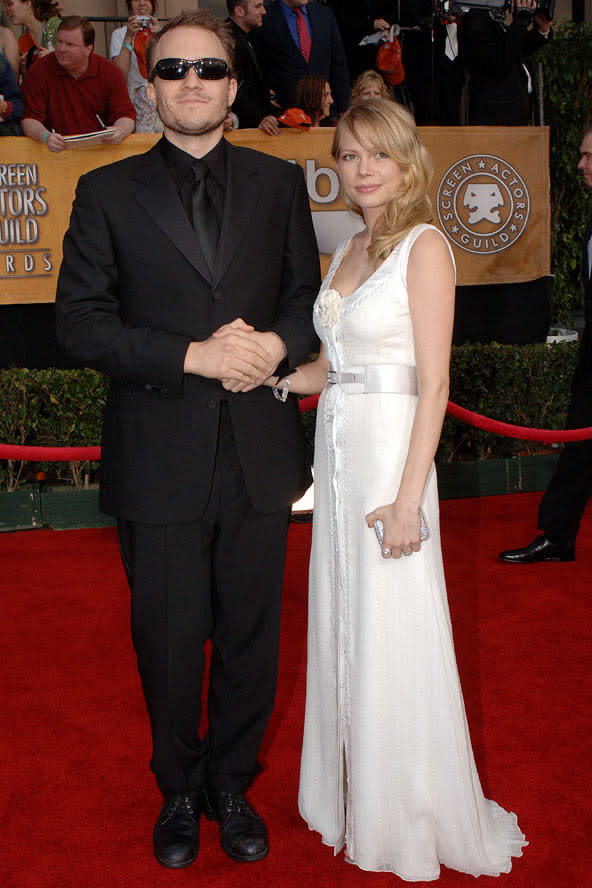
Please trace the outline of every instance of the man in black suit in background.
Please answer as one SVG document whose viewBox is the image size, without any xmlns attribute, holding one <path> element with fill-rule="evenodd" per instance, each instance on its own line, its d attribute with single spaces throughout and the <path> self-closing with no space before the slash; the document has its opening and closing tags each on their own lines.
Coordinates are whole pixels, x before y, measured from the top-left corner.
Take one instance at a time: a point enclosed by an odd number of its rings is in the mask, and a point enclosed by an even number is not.
<svg viewBox="0 0 592 888">
<path fill-rule="evenodd" d="M 301 77 L 308 75 L 320 75 L 329 82 L 337 113 L 343 113 L 349 105 L 350 81 L 346 57 L 340 32 L 332 11 L 328 7 L 315 3 L 309 4 L 309 0 L 276 0 L 269 8 L 262 27 L 256 36 L 256 50 L 265 78 L 275 93 L 281 107 L 286 108 L 291 105 L 296 84 Z"/>
<path fill-rule="evenodd" d="M 545 561 L 573 561 L 575 557 L 575 541 L 585 507 L 592 494 L 592 440 L 566 444 L 539 507 L 538 528 L 544 532 L 525 548 L 503 551 L 499 557 L 509 563 L 531 563 Z M 582 262 L 582 274 L 585 296 L 585 325 L 578 353 L 578 360 L 572 386 L 572 397 L 566 424 L 567 429 L 592 427 L 592 221 L 588 226 L 584 236 Z M 588 188 L 592 188 L 592 124 L 585 129 L 580 148 L 581 157 L 578 164 Z"/>
<path fill-rule="evenodd" d="M 293 164 L 224 142 L 223 125 L 237 89 L 232 67 L 233 42 L 227 27 L 205 12 L 185 12 L 165 24 L 147 48 L 148 94 L 164 124 L 164 138 L 148 152 L 90 172 L 80 180 L 66 238 L 57 296 L 58 335 L 65 352 L 112 377 L 102 428 L 101 508 L 117 517 L 122 558 L 132 593 L 132 633 L 152 730 L 152 769 L 165 800 L 153 832 L 154 853 L 162 865 L 175 868 L 190 865 L 198 853 L 200 811 L 220 822 L 222 849 L 236 861 L 255 861 L 268 854 L 267 827 L 243 795 L 258 768 L 257 754 L 273 705 L 277 673 L 282 576 L 290 506 L 309 483 L 298 401 L 260 385 L 268 376 L 301 362 L 313 348 L 312 304 L 319 285 L 318 256 L 302 171 Z M 206 638 L 212 639 L 208 700 L 208 733 L 198 736 Z"/>
<path fill-rule="evenodd" d="M 530 121 L 532 88 L 525 60 L 544 44 L 552 35 L 551 20 L 536 10 L 536 0 L 514 0 L 512 20 L 507 28 L 504 22 L 505 10 L 472 9 L 462 17 L 458 30 L 459 52 L 470 75 L 468 125 L 528 125 Z"/>
<path fill-rule="evenodd" d="M 270 92 L 265 82 L 249 35 L 254 30 L 261 28 L 266 11 L 263 0 L 226 0 L 232 34 L 235 44 L 235 66 L 238 84 L 237 95 L 231 109 L 238 119 L 238 128 L 259 128 L 270 135 L 279 135 L 280 127 L 272 111 Z"/>
</svg>

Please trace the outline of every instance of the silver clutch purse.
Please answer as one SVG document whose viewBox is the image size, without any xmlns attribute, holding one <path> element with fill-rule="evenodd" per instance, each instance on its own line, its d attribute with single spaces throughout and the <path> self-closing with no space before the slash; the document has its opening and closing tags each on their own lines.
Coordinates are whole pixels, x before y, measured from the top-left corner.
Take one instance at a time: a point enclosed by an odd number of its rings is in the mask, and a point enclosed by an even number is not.
<svg viewBox="0 0 592 888">
<path fill-rule="evenodd" d="M 429 539 L 430 533 L 429 528 L 422 509 L 420 507 L 420 542 L 423 542 Z M 379 543 L 382 547 L 384 536 L 384 526 L 381 519 L 376 519 L 374 523 L 374 529 Z"/>
</svg>

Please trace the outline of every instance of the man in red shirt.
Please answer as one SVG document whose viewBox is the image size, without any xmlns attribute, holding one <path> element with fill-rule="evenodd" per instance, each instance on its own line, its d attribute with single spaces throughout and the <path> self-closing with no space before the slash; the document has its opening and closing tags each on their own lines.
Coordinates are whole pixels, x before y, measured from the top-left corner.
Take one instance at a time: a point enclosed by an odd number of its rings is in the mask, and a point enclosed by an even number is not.
<svg viewBox="0 0 592 888">
<path fill-rule="evenodd" d="M 95 33 L 94 28 L 88 20 L 79 16 L 68 16 L 63 19 L 57 33 L 55 51 L 38 60 L 26 73 L 22 86 L 25 99 L 25 112 L 21 127 L 26 135 L 44 143 L 50 151 L 59 152 L 68 146 L 63 136 L 93 132 L 107 126 L 111 130 L 103 137 L 103 142 L 116 145 L 134 130 L 136 113 L 130 99 L 123 75 L 113 63 L 93 53 Z"/>
</svg>

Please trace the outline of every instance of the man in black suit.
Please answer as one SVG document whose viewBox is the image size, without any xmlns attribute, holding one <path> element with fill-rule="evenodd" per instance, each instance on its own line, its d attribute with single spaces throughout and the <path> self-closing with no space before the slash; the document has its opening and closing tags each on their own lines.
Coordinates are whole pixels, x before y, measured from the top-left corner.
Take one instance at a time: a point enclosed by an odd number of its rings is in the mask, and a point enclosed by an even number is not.
<svg viewBox="0 0 592 888">
<path fill-rule="evenodd" d="M 575 557 L 575 542 L 583 512 L 592 493 L 592 440 L 567 444 L 561 454 L 556 469 L 539 506 L 538 527 L 544 532 L 525 548 L 503 551 L 499 557 L 508 563 L 531 563 L 545 561 L 573 561 Z M 592 225 L 590 222 L 584 236 L 582 267 L 585 296 L 585 325 L 578 353 L 578 360 L 572 386 L 572 398 L 567 419 L 567 428 L 583 428 L 592 426 Z M 587 186 L 592 189 L 592 126 L 588 126 L 584 133 L 580 148 L 581 157 L 578 166 L 582 172 Z"/>
<path fill-rule="evenodd" d="M 117 517 L 122 558 L 132 593 L 132 632 L 152 730 L 152 769 L 165 799 L 152 836 L 158 862 L 173 868 L 190 865 L 197 855 L 200 811 L 220 822 L 222 848 L 237 861 L 258 861 L 269 851 L 266 826 L 243 795 L 258 767 L 257 754 L 273 704 L 277 671 L 281 584 L 290 507 L 310 479 L 297 400 L 260 385 L 270 374 L 301 362 L 313 347 L 311 308 L 319 283 L 318 254 L 301 169 L 284 161 L 227 144 L 222 137 L 224 122 L 237 90 L 232 70 L 232 39 L 227 27 L 206 12 L 185 12 L 165 24 L 147 47 L 148 93 L 163 121 L 164 137 L 151 151 L 91 172 L 80 179 L 64 250 L 57 297 L 58 336 L 67 353 L 112 377 L 102 428 L 101 508 Z M 212 639 L 207 735 L 198 737 L 206 638 Z"/>
<path fill-rule="evenodd" d="M 341 33 L 348 64 L 350 76 L 353 82 L 365 69 L 376 69 L 377 44 L 360 47 L 359 43 L 365 37 L 378 31 L 382 31 L 390 27 L 394 20 L 394 3 L 389 0 L 327 0 L 327 4 L 333 11 Z"/>
<path fill-rule="evenodd" d="M 462 17 L 458 30 L 459 52 L 470 75 L 468 125 L 528 125 L 530 121 L 532 87 L 528 87 L 530 75 L 525 66 L 525 59 L 544 45 L 551 36 L 551 21 L 541 13 L 536 12 L 536 0 L 514 0 L 512 21 L 507 28 L 504 23 L 505 11 L 472 9 Z"/>
<path fill-rule="evenodd" d="M 279 104 L 284 108 L 291 106 L 295 85 L 302 76 L 317 75 L 324 77 L 330 84 L 337 112 L 342 113 L 348 108 L 350 92 L 350 79 L 342 40 L 337 23 L 331 9 L 317 3 L 309 4 L 309 0 L 277 0 L 269 9 L 256 38 L 256 48 L 264 76 L 276 95 Z"/>
<path fill-rule="evenodd" d="M 255 29 L 261 28 L 266 11 L 263 0 L 226 0 L 232 34 L 235 42 L 235 64 L 238 86 L 237 95 L 231 109 L 238 119 L 238 128 L 259 128 L 270 135 L 279 135 L 280 128 L 276 118 L 273 114 L 269 89 L 265 83 L 249 34 Z"/>
</svg>

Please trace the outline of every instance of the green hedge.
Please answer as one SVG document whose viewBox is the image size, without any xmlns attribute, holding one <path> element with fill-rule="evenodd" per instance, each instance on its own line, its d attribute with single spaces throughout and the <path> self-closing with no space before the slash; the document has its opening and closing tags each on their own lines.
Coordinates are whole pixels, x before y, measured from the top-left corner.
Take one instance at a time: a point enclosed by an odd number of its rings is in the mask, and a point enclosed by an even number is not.
<svg viewBox="0 0 592 888">
<path fill-rule="evenodd" d="M 519 425 L 537 428 L 562 429 L 564 425 L 571 394 L 571 381 L 575 367 L 577 348 L 576 344 L 536 344 L 524 346 L 501 345 L 494 343 L 487 345 L 464 345 L 452 349 L 450 400 L 466 408 L 491 418 Z M 472 460 L 494 457 L 504 457 L 526 453 L 548 452 L 550 447 L 534 442 L 505 438 L 478 430 L 450 417 L 446 417 L 436 461 Z"/>
<path fill-rule="evenodd" d="M 451 400 L 467 408 L 493 418 L 521 425 L 562 429 L 568 405 L 577 349 L 574 344 L 515 346 L 491 345 L 466 345 L 453 348 L 451 367 Z M 78 445 L 94 446 L 100 443 L 101 417 L 107 390 L 107 378 L 91 370 L 69 371 L 53 369 L 31 370 L 21 368 L 0 371 L 0 442 L 43 446 Z M 518 441 L 484 433 L 447 416 L 437 457 L 438 461 L 471 460 L 522 453 L 545 452 L 549 450 L 536 442 Z M 14 489 L 44 472 L 48 480 L 66 479 L 81 487 L 85 473 L 94 481 L 97 464 L 81 463 L 10 463 L 0 460 L 0 484 L 4 490 Z M 314 412 L 304 416 L 308 439 L 312 448 L 314 430 Z"/>
<path fill-rule="evenodd" d="M 18 369 L 0 370 L 0 442 L 36 446 L 91 446 L 100 444 L 101 419 L 109 381 L 100 374 L 88 369 L 67 371 L 55 369 L 38 370 Z M 12 490 L 35 478 L 38 473 L 44 473 L 49 480 L 69 480 L 78 487 L 82 486 L 84 475 L 96 471 L 98 465 L 87 463 L 27 463 L 0 460 L 0 489 Z"/>
<path fill-rule="evenodd" d="M 551 250 L 553 281 L 553 323 L 569 322 L 571 313 L 582 301 L 580 278 L 581 244 L 583 230 L 590 216 L 590 192 L 577 168 L 583 126 L 592 119 L 592 24 L 567 21 L 554 29 L 554 39 L 548 42 L 538 54 L 543 63 L 545 122 L 551 127 L 550 173 L 551 201 Z"/>
</svg>

